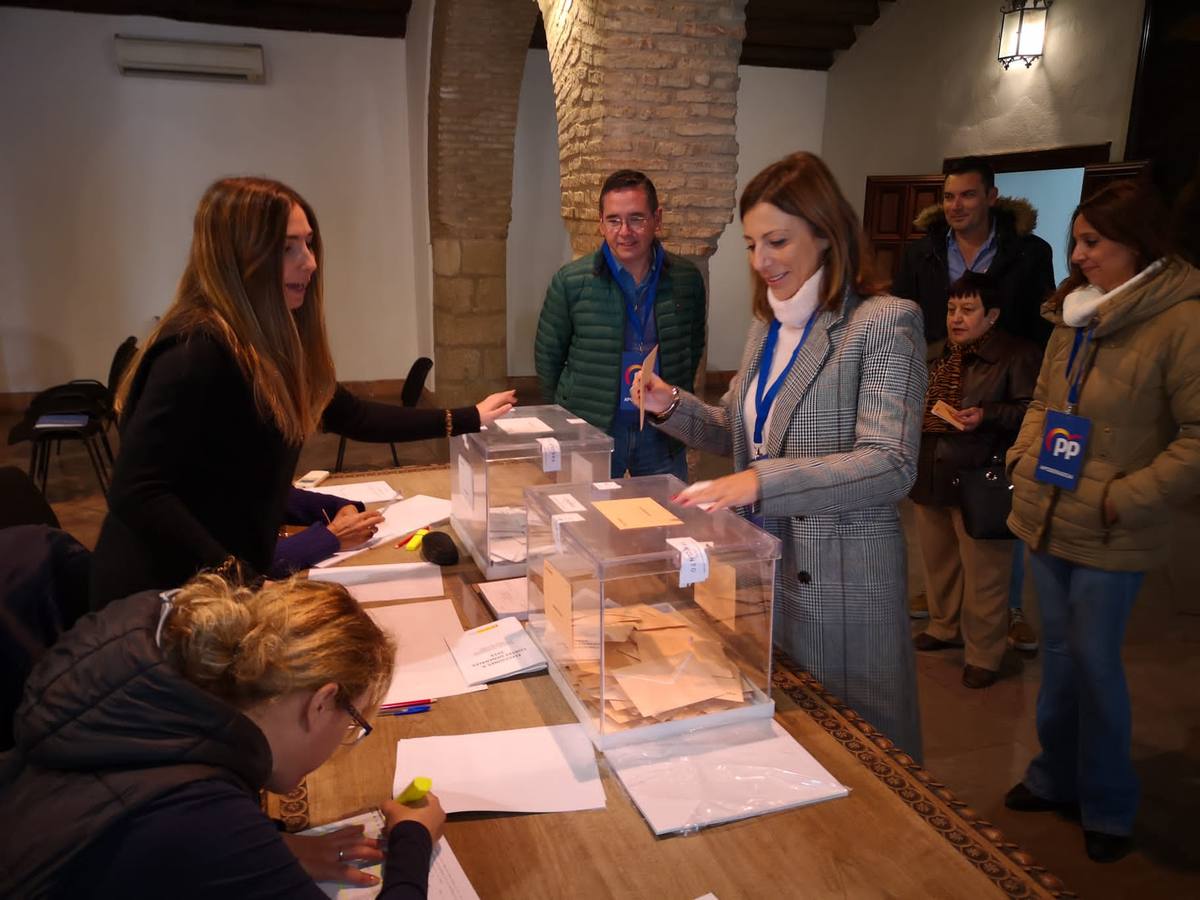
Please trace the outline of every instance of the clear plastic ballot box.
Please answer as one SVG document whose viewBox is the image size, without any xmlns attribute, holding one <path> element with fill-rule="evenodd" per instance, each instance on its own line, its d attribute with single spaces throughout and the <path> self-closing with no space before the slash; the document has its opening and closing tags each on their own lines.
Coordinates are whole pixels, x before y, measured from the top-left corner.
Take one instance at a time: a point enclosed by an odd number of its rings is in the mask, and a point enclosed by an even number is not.
<svg viewBox="0 0 1200 900">
<path fill-rule="evenodd" d="M 526 535 L 524 489 L 530 486 L 599 481 L 609 479 L 613 444 L 611 437 L 557 405 L 520 406 L 479 432 L 463 435 L 450 439 L 451 495 L 451 525 L 488 580 L 517 576 L 525 573 Z"/>
<path fill-rule="evenodd" d="M 528 539 L 528 629 L 548 658 L 550 673 L 597 746 L 604 749 L 706 727 L 774 715 L 770 694 L 774 572 L 781 550 L 780 541 L 727 509 L 711 513 L 671 502 L 685 485 L 672 475 L 661 475 L 605 482 L 530 487 L 525 490 Z"/>
</svg>

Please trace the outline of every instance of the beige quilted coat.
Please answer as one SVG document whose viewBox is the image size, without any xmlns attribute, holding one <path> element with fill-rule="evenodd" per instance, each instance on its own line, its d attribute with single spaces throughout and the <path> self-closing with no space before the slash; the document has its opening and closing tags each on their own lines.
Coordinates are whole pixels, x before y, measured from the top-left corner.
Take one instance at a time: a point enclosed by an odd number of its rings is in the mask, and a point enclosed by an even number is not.
<svg viewBox="0 0 1200 900">
<path fill-rule="evenodd" d="M 1043 434 L 1045 409 L 1065 410 L 1068 387 L 1065 372 L 1075 330 L 1063 324 L 1061 310 L 1047 303 L 1042 312 L 1056 327 L 1048 345 L 1033 398 L 1016 441 L 1006 457 L 1014 486 L 1010 529 L 1033 548 L 1072 562 L 1111 571 L 1145 571 L 1165 561 L 1174 510 L 1200 497 L 1200 270 L 1174 259 L 1148 281 L 1102 305 L 1098 310 L 1076 414 L 1091 419 L 1092 431 L 1078 488 L 1072 492 L 1035 481 L 1033 475 Z M 1105 496 L 1111 498 L 1117 517 L 1115 523 L 1106 522 L 1103 512 Z"/>
</svg>

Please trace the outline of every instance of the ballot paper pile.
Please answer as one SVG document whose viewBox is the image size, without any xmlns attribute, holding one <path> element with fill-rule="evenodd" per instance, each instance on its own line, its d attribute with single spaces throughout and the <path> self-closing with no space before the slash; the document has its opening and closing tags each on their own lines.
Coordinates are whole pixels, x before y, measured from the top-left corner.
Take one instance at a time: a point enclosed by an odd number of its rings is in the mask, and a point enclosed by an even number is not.
<svg viewBox="0 0 1200 900">
<path fill-rule="evenodd" d="M 546 654 L 552 676 L 598 746 L 604 748 L 698 726 L 702 727 L 770 715 L 771 622 L 774 568 L 780 549 L 778 540 L 728 511 L 709 513 L 672 502 L 684 485 L 672 476 L 654 476 L 611 483 L 540 487 L 527 490 L 529 633 Z"/>
</svg>

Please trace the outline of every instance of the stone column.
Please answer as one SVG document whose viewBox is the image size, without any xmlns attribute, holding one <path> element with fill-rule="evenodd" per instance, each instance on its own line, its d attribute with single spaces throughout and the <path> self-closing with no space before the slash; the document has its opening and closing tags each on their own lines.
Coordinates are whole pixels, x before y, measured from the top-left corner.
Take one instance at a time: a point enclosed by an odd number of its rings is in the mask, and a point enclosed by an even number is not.
<svg viewBox="0 0 1200 900">
<path fill-rule="evenodd" d="M 669 3 L 649 3 L 644 0 L 538 0 L 545 24 L 556 97 L 563 214 L 576 256 L 596 249 L 599 190 L 606 175 L 618 168 L 642 169 L 656 184 L 664 211 L 663 241 L 670 251 L 706 262 L 732 215 L 736 189 L 737 151 L 735 120 L 738 83 L 737 64 L 745 31 L 744 0 L 673 0 Z"/>
<path fill-rule="evenodd" d="M 447 405 L 472 402 L 506 384 L 506 240 L 510 220 L 514 141 L 520 85 L 537 9 L 527 0 L 441 0 L 436 4 L 432 36 L 429 111 L 429 202 L 433 251 L 433 306 L 437 397 Z"/>
</svg>

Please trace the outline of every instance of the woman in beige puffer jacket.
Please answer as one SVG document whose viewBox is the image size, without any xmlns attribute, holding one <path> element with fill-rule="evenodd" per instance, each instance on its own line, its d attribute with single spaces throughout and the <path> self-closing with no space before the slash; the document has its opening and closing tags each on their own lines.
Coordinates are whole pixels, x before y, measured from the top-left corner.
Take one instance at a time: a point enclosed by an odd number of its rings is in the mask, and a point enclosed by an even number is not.
<svg viewBox="0 0 1200 900">
<path fill-rule="evenodd" d="M 1048 345 L 1032 402 L 1007 459 L 1014 487 L 1010 529 L 1031 547 L 1031 566 L 1042 611 L 1046 653 L 1037 707 L 1037 723 L 1041 752 L 1005 800 L 1015 810 L 1079 809 L 1088 855 L 1096 861 L 1116 861 L 1128 851 L 1139 791 L 1130 756 L 1131 711 L 1120 653 L 1124 630 L 1144 572 L 1164 561 L 1174 509 L 1200 496 L 1200 272 L 1172 253 L 1165 231 L 1166 211 L 1148 191 L 1130 181 L 1110 184 L 1080 205 L 1072 219 L 1071 274 L 1042 310 L 1056 327 Z M 1039 455 L 1046 443 L 1046 410 L 1064 411 L 1090 420 L 1091 427 L 1076 488 L 1072 490 L 1037 480 Z M 1068 367 L 1079 383 L 1076 405 L 1069 404 Z"/>
</svg>

